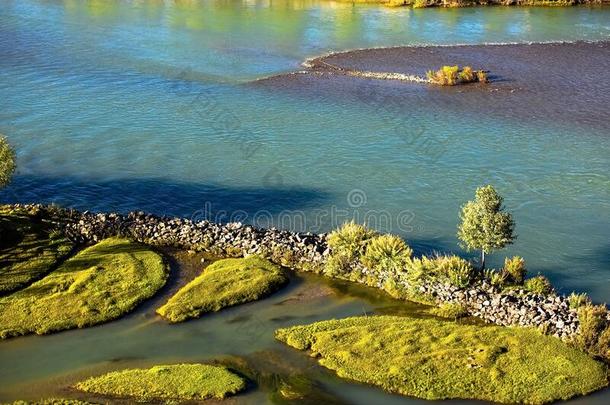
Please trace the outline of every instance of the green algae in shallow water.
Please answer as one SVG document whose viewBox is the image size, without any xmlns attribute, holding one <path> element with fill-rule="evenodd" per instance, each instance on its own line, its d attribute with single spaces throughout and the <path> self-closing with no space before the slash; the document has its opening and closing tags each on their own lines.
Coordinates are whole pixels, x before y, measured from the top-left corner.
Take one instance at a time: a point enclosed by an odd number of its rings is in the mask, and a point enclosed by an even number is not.
<svg viewBox="0 0 610 405">
<path fill-rule="evenodd" d="M 255 256 L 245 258 L 220 260 L 207 267 L 201 274 L 181 289 L 169 299 L 167 303 L 158 309 L 157 313 L 172 322 L 180 322 L 191 318 L 195 318 L 205 313 L 219 310 L 223 308 L 257 300 L 276 291 L 288 281 L 281 268 L 262 258 Z"/>
<path fill-rule="evenodd" d="M 608 385 L 608 371 L 605 365 L 595 361 L 583 353 L 552 337 L 542 335 L 534 329 L 466 325 L 436 320 L 386 316 L 357 317 L 319 322 L 313 324 L 282 329 L 276 331 L 276 338 L 300 350 L 311 350 L 312 354 L 319 357 L 320 364 L 335 371 L 341 377 L 379 386 L 391 392 L 432 400 L 456 398 L 486 400 L 495 402 L 539 404 L 586 394 Z"/>
<path fill-rule="evenodd" d="M 0 298 L 0 337 L 4 338 L 32 333 L 43 334 L 68 329 L 93 325 L 117 318 L 133 309 L 140 302 L 150 297 L 165 284 L 167 277 L 166 267 L 161 257 L 145 246 L 121 238 L 110 238 L 84 250 L 68 260 L 50 274 L 26 288 L 8 296 Z"/>
<path fill-rule="evenodd" d="M 8 293 L 20 289 L 49 272 L 57 263 L 69 254 L 72 249 L 72 244 L 66 239 L 53 233 L 51 228 L 47 225 L 36 221 L 28 215 L 6 210 L 0 206 L 0 293 Z"/>
<path fill-rule="evenodd" d="M 216 398 L 221 399 L 241 391 L 247 386 L 245 380 L 223 367 L 201 364 L 178 364 L 176 365 L 161 365 L 146 369 L 131 369 L 113 372 L 77 383 L 75 388 L 79 390 L 92 393 L 122 397 L 130 397 L 140 401 L 155 400 L 187 400 Z"/>
</svg>

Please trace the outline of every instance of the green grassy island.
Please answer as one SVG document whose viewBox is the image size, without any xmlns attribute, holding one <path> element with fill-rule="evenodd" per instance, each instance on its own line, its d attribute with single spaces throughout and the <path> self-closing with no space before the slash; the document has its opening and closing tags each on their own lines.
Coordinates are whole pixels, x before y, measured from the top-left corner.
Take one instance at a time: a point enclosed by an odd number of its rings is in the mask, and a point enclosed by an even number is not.
<svg viewBox="0 0 610 405">
<path fill-rule="evenodd" d="M 52 228 L 40 221 L 36 221 L 26 214 L 5 209 L 0 207 L 0 230 L 2 234 L 0 238 L 0 293 L 6 294 L 19 289 L 42 277 L 60 261 L 68 255 L 74 246 L 66 239 L 54 232 Z"/>
<path fill-rule="evenodd" d="M 319 357 L 320 364 L 334 371 L 341 377 L 378 386 L 388 391 L 430 400 L 451 399 L 476 399 L 504 403 L 541 404 L 585 394 L 608 386 L 608 371 L 606 366 L 555 338 L 542 335 L 534 329 L 467 325 L 451 322 L 390 316 L 371 316 L 325 321 L 278 330 L 276 338 L 299 350 L 310 350 L 313 356 Z"/>
<path fill-rule="evenodd" d="M 223 259 L 212 264 L 208 267 L 197 277 L 181 289 L 165 303 L 156 312 L 171 322 L 180 322 L 191 318 L 195 318 L 205 313 L 217 311 L 223 308 L 258 300 L 276 291 L 288 281 L 280 267 L 266 260 L 256 256 L 252 256 L 245 258 Z"/>
<path fill-rule="evenodd" d="M 97 377 L 93 377 L 82 382 L 77 383 L 75 388 L 86 392 L 117 397 L 126 397 L 133 398 L 138 401 L 171 400 L 198 400 L 214 398 L 221 399 L 241 391 L 246 388 L 246 381 L 224 367 L 201 364 L 179 364 L 175 365 L 160 365 L 147 369 L 131 369 L 113 372 Z"/>
<path fill-rule="evenodd" d="M 167 276 L 166 266 L 160 256 L 143 245 L 119 238 L 109 238 L 78 253 L 42 279 L 19 291 L 7 296 L 0 298 L 0 337 L 4 338 L 32 333 L 43 334 L 51 332 L 94 325 L 117 318 L 130 311 L 140 302 L 150 297 L 165 284 Z"/>
</svg>

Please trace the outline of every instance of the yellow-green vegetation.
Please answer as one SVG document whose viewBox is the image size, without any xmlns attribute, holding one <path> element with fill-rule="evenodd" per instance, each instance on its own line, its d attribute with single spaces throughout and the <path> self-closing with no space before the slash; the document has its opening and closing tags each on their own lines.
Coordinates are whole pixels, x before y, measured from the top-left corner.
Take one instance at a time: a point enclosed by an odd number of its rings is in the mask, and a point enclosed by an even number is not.
<svg viewBox="0 0 610 405">
<path fill-rule="evenodd" d="M 43 399 L 36 401 L 24 401 L 22 400 L 13 402 L 12 405 L 91 405 L 94 403 L 79 400 L 75 399 L 57 398 L 51 398 L 47 399 Z"/>
<path fill-rule="evenodd" d="M 23 287 L 47 274 L 58 262 L 69 254 L 72 249 L 72 244 L 48 225 L 40 220 L 20 212 L 16 212 L 0 207 L 0 293 L 8 293 Z"/>
<path fill-rule="evenodd" d="M 24 289 L 0 298 L 0 337 L 4 338 L 32 333 L 43 334 L 67 329 L 84 327 L 115 319 L 130 311 L 140 302 L 150 297 L 165 284 L 167 276 L 166 267 L 161 256 L 144 246 L 121 238 L 110 238 L 82 251 L 68 260 L 48 275 Z"/>
<path fill-rule="evenodd" d="M 310 350 L 323 366 L 333 370 L 341 377 L 375 385 L 391 392 L 432 400 L 455 398 L 485 400 L 494 402 L 540 404 L 586 394 L 608 385 L 608 371 L 605 365 L 592 359 L 584 353 L 554 338 L 542 335 L 534 329 L 466 325 L 445 321 L 388 316 L 374 316 L 325 321 L 303 326 L 297 326 L 276 331 L 276 338 L 299 350 Z"/>
<path fill-rule="evenodd" d="M 468 316 L 468 311 L 466 307 L 462 304 L 458 303 L 444 303 L 429 310 L 431 314 L 442 318 L 455 319 L 459 319 Z"/>
<path fill-rule="evenodd" d="M 370 241 L 379 234 L 363 225 L 358 224 L 352 221 L 343 224 L 341 227 L 330 233 L 327 239 L 328 246 L 332 249 L 332 253 L 328 260 L 323 270 L 325 274 L 331 276 L 351 279 L 352 273 L 353 262 L 358 261 L 365 252 Z"/>
<path fill-rule="evenodd" d="M 158 309 L 157 313 L 172 322 L 179 322 L 228 307 L 257 300 L 276 291 L 288 281 L 281 268 L 268 261 L 257 256 L 252 256 L 245 258 L 220 260 L 210 265 L 197 277 L 181 289 L 169 299 L 167 303 Z"/>
<path fill-rule="evenodd" d="M 331 249 L 331 253 L 324 267 L 324 274 L 330 276 L 364 283 L 374 287 L 380 287 L 395 298 L 411 300 L 429 304 L 435 304 L 427 297 L 422 297 L 417 288 L 425 283 L 438 282 L 449 283 L 460 288 L 468 287 L 475 278 L 476 273 L 471 264 L 466 260 L 454 255 L 439 255 L 432 257 L 412 257 L 413 251 L 400 237 L 387 234 L 381 235 L 363 225 L 347 222 L 328 236 L 328 244 Z M 364 266 L 368 271 L 362 272 Z"/>
<path fill-rule="evenodd" d="M 444 66 L 436 71 L 427 71 L 427 77 L 431 83 L 444 86 L 452 86 L 460 84 L 464 84 L 477 82 L 488 83 L 487 73 L 482 70 L 475 71 L 469 66 L 465 66 L 461 69 L 456 65 L 454 66 Z"/>
<path fill-rule="evenodd" d="M 245 389 L 246 385 L 245 380 L 221 366 L 217 366 L 201 364 L 177 364 L 175 365 L 160 365 L 147 369 L 130 369 L 113 372 L 97 377 L 93 377 L 77 384 L 74 388 L 86 392 L 104 395 L 133 398 L 139 401 L 164 400 L 198 400 L 214 398 L 221 399 Z"/>
<path fill-rule="evenodd" d="M 503 270 L 506 276 L 508 282 L 514 285 L 523 285 L 527 272 L 525 261 L 522 257 L 516 256 L 510 258 L 505 258 Z"/>
<path fill-rule="evenodd" d="M 543 295 L 547 295 L 553 291 L 552 285 L 548 279 L 541 275 L 539 275 L 526 280 L 525 279 L 524 288 L 528 291 L 536 294 Z"/>
<path fill-rule="evenodd" d="M 413 253 L 412 249 L 398 236 L 387 234 L 374 237 L 370 240 L 366 247 L 366 251 L 362 257 L 362 263 L 370 269 L 379 272 L 391 272 L 402 271 L 409 260 Z"/>
<path fill-rule="evenodd" d="M 578 335 L 574 339 L 577 346 L 584 350 L 593 356 L 610 363 L 610 318 L 608 308 L 604 305 L 593 305 L 590 303 L 586 303 L 578 309 L 579 329 Z"/>
<path fill-rule="evenodd" d="M 579 293 L 573 292 L 566 298 L 568 298 L 568 302 L 570 309 L 578 309 L 583 306 L 591 303 L 590 299 L 586 293 Z"/>
<path fill-rule="evenodd" d="M 6 139 L 1 133 L 0 135 L 0 189 L 4 187 L 9 183 L 14 172 L 16 167 L 15 162 L 15 152 Z"/>
</svg>

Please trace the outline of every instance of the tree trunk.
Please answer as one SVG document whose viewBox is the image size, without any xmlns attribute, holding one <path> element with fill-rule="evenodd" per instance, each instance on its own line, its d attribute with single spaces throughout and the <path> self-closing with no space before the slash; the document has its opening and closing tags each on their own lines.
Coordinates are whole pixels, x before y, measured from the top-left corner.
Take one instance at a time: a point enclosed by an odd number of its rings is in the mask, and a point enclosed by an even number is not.
<svg viewBox="0 0 610 405">
<path fill-rule="evenodd" d="M 483 250 L 481 250 L 481 270 L 484 270 L 485 268 L 485 251 Z"/>
</svg>

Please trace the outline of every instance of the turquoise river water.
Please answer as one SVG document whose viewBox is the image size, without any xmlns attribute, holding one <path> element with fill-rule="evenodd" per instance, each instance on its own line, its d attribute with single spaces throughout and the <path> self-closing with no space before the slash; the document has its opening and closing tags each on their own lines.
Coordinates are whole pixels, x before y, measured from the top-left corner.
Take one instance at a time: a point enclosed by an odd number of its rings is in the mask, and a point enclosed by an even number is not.
<svg viewBox="0 0 610 405">
<path fill-rule="evenodd" d="M 204 1 L 1 0 L 0 5 L 0 130 L 17 149 L 19 170 L 12 185 L 0 192 L 1 202 L 46 202 L 92 210 L 119 211 L 140 210 L 199 219 L 230 220 L 316 232 L 327 231 L 351 217 L 405 237 L 419 253 L 434 251 L 460 251 L 455 235 L 459 208 L 480 184 L 493 183 L 516 218 L 518 238 L 513 247 L 490 257 L 490 264 L 498 267 L 505 255 L 522 254 L 532 272 L 548 275 L 561 292 L 586 291 L 597 301 L 610 301 L 610 120 L 606 114 L 595 121 L 560 119 L 537 113 L 533 102 L 531 118 L 485 112 L 485 105 L 472 106 L 477 113 L 464 116 L 421 89 L 416 103 L 400 110 L 386 108 L 364 83 L 358 98 L 340 92 L 315 96 L 256 80 L 298 70 L 305 59 L 330 52 L 359 48 L 404 45 L 429 45 L 610 40 L 610 7 L 532 8 L 505 7 L 410 10 L 321 1 Z M 260 315 L 243 324 L 262 322 L 270 332 L 276 318 L 290 314 L 297 318 L 280 325 L 374 310 L 376 300 L 348 294 L 286 312 L 259 303 L 173 331 L 141 314 L 91 331 L 70 332 L 51 337 L 18 339 L 0 343 L 0 399 L 14 399 L 29 386 L 108 361 L 131 356 L 144 363 L 159 359 L 192 359 L 195 353 L 204 358 L 227 352 L 246 354 L 278 346 L 267 336 L 257 343 L 235 340 L 222 347 L 211 338 L 232 335 L 230 316 L 255 311 Z M 371 388 L 343 383 L 326 374 L 330 390 L 349 402 L 366 403 L 373 401 L 421 402 L 387 395 Z M 604 392 L 576 402 L 605 403 L 609 395 Z M 604 71 L 598 86 L 610 88 Z M 85 354 L 93 344 L 100 352 Z M 164 345 L 162 350 L 152 344 L 155 339 Z"/>
</svg>

